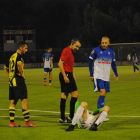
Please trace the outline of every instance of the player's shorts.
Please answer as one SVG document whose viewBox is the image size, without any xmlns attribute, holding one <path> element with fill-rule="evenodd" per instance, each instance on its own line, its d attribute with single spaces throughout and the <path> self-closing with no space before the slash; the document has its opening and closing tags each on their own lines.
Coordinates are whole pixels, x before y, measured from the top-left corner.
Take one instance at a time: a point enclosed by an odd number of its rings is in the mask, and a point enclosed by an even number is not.
<svg viewBox="0 0 140 140">
<path fill-rule="evenodd" d="M 67 72 L 65 72 L 67 76 L 68 77 L 70 82 L 69 83 L 65 83 L 62 73 L 60 71 L 59 75 L 59 79 L 61 87 L 61 93 L 65 93 L 66 96 L 68 96 L 68 94 L 72 92 L 77 90 L 77 88 L 75 80 L 73 76 L 73 73 Z"/>
<path fill-rule="evenodd" d="M 9 100 L 26 99 L 27 99 L 27 88 L 25 82 L 25 81 L 22 77 L 18 77 L 18 79 L 16 76 L 16 82 L 17 86 L 12 87 L 14 86 L 9 86 Z"/>
<path fill-rule="evenodd" d="M 97 92 L 101 90 L 99 89 L 105 89 L 106 92 L 110 92 L 110 88 L 109 81 L 104 81 L 100 79 L 95 79 L 94 77 L 94 91 Z"/>
<path fill-rule="evenodd" d="M 53 69 L 45 68 L 44 69 L 44 73 L 49 73 L 47 72 L 52 73 Z"/>
<path fill-rule="evenodd" d="M 89 129 L 91 126 L 96 120 L 96 119 L 92 114 L 91 116 L 87 110 L 87 117 L 84 121 L 82 118 L 82 117 L 78 120 L 78 124 L 80 128 L 85 129 Z"/>
</svg>

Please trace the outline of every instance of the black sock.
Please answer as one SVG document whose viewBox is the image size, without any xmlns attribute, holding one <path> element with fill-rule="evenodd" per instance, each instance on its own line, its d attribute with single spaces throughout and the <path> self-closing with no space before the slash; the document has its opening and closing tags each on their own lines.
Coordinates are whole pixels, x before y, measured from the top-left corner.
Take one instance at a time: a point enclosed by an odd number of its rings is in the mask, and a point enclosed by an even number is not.
<svg viewBox="0 0 140 140">
<path fill-rule="evenodd" d="M 77 100 L 77 98 L 73 97 L 72 96 L 70 103 L 70 118 L 73 119 L 75 107 L 75 104 Z"/>
<path fill-rule="evenodd" d="M 65 118 L 65 108 L 66 100 L 62 98 L 61 98 L 60 102 L 60 106 L 61 118 L 62 119 L 64 120 Z"/>
</svg>

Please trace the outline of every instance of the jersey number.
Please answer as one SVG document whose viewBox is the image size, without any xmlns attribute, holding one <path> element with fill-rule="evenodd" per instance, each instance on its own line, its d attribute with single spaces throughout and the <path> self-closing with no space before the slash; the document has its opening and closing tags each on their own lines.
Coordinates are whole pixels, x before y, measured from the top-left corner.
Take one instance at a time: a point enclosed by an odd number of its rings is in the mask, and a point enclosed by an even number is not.
<svg viewBox="0 0 140 140">
<path fill-rule="evenodd" d="M 46 56 L 46 61 L 49 61 L 49 56 Z"/>
<path fill-rule="evenodd" d="M 13 72 L 14 70 L 14 61 L 13 59 L 10 63 L 10 71 Z"/>
</svg>

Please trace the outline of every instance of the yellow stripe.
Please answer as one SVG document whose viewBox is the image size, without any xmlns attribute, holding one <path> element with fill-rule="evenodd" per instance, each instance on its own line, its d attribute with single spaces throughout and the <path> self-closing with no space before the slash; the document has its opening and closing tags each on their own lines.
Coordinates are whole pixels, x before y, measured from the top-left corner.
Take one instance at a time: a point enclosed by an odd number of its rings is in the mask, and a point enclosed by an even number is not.
<svg viewBox="0 0 140 140">
<path fill-rule="evenodd" d="M 14 109 L 15 111 L 15 108 L 13 107 L 9 107 L 9 109 Z"/>
<path fill-rule="evenodd" d="M 12 81 L 14 87 L 17 86 L 16 81 L 16 79 L 14 77 Z"/>
<path fill-rule="evenodd" d="M 10 120 L 14 120 L 14 117 L 10 117 Z"/>
<path fill-rule="evenodd" d="M 17 63 L 21 62 L 22 63 L 21 61 L 17 61 Z"/>
<path fill-rule="evenodd" d="M 15 111 L 9 111 L 9 113 L 15 113 Z"/>
<path fill-rule="evenodd" d="M 4 64 L 4 68 L 8 69 L 10 68 L 7 68 Z"/>
<path fill-rule="evenodd" d="M 27 116 L 23 116 L 26 117 L 30 115 L 25 115 Z"/>
<path fill-rule="evenodd" d="M 23 114 L 29 113 L 29 110 L 25 111 L 24 110 Z"/>
<path fill-rule="evenodd" d="M 25 121 L 29 121 L 29 119 L 25 119 Z"/>
</svg>

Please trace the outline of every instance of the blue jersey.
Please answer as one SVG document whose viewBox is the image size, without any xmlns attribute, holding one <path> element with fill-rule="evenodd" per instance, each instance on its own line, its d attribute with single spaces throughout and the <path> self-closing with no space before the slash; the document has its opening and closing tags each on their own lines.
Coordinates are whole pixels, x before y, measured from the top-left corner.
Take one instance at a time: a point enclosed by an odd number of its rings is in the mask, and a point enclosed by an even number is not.
<svg viewBox="0 0 140 140">
<path fill-rule="evenodd" d="M 96 79 L 101 79 L 105 81 L 109 81 L 110 75 L 110 73 L 111 65 L 116 76 L 117 77 L 118 77 L 116 65 L 115 60 L 114 51 L 112 49 L 108 48 L 106 49 L 108 50 L 104 50 L 100 47 L 97 47 L 93 49 L 89 57 L 89 64 L 90 76 L 92 76 Z M 93 73 L 93 61 L 94 63 L 94 76 Z"/>
<path fill-rule="evenodd" d="M 138 60 L 136 52 L 134 52 L 136 51 L 132 52 L 132 61 L 136 63 L 138 62 Z"/>
<path fill-rule="evenodd" d="M 53 54 L 51 52 L 47 52 L 43 54 L 44 62 L 44 68 L 50 68 L 51 66 L 51 57 L 53 60 Z"/>
</svg>

